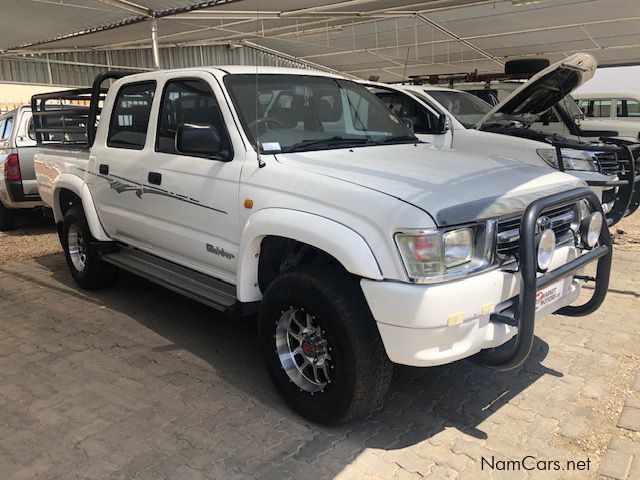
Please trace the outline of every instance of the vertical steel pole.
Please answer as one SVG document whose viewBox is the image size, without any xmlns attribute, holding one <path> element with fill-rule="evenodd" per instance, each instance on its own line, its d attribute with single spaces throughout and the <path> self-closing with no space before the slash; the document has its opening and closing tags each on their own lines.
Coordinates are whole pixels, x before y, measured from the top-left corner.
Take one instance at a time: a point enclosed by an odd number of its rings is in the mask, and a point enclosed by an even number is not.
<svg viewBox="0 0 640 480">
<path fill-rule="evenodd" d="M 152 21 L 152 28 L 151 32 L 152 36 L 152 47 L 153 51 L 154 69 L 160 69 L 160 57 L 158 41 L 158 30 L 157 19 L 154 18 Z"/>
</svg>

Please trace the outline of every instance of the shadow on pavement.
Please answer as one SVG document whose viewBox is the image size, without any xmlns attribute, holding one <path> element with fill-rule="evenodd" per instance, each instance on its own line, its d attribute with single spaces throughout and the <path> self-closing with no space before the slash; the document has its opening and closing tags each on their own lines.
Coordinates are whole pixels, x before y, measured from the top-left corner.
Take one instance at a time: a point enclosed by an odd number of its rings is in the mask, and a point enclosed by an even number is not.
<svg viewBox="0 0 640 480">
<path fill-rule="evenodd" d="M 288 462 L 300 460 L 313 464 L 334 445 L 349 446 L 351 460 L 366 448 L 397 449 L 413 445 L 432 437 L 449 426 L 477 438 L 486 438 L 486 433 L 477 428 L 479 424 L 544 375 L 563 376 L 541 364 L 548 354 L 548 344 L 536 337 L 531 355 L 524 366 L 509 372 L 497 372 L 480 367 L 468 361 L 461 361 L 450 365 L 425 369 L 397 366 L 385 407 L 369 417 L 345 426 L 330 428 L 311 424 L 289 410 L 271 385 L 261 359 L 254 322 L 236 323 L 213 310 L 130 274 L 123 273 L 115 286 L 101 291 L 80 293 L 86 300 L 99 303 L 128 317 L 166 339 L 168 344 L 152 349 L 157 353 L 171 355 L 181 351 L 190 352 L 211 366 L 214 374 L 231 388 L 239 389 L 249 405 L 238 405 L 239 410 L 250 408 L 254 415 L 255 428 L 260 428 L 260 424 L 274 418 L 306 433 L 292 446 L 293 452 L 284 459 L 283 452 L 276 448 L 272 454 L 250 468 L 266 467 L 275 463 L 286 469 Z M 35 260 L 51 272 L 54 279 L 71 289 L 75 287 L 61 255 L 53 255 Z M 273 430 L 273 441 L 281 441 L 280 432 Z M 332 470 L 336 473 L 340 470 L 333 465 Z M 308 478 L 315 478 L 310 469 Z"/>
</svg>

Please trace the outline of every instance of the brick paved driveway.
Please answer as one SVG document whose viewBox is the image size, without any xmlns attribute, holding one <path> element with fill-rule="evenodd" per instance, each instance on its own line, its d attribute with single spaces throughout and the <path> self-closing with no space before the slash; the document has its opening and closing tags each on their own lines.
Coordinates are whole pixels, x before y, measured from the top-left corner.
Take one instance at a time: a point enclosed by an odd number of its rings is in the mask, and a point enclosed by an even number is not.
<svg viewBox="0 0 640 480">
<path fill-rule="evenodd" d="M 0 267 L 0 479 L 50 478 L 55 479 L 96 478 L 133 479 L 338 478 L 594 478 L 610 442 L 617 450 L 607 458 L 608 474 L 640 479 L 640 433 L 615 426 L 625 401 L 640 404 L 640 392 L 632 390 L 640 359 L 640 259 L 637 254 L 617 252 L 612 290 L 603 310 L 583 320 L 552 316 L 539 323 L 533 355 L 524 368 L 508 373 L 491 372 L 467 362 L 431 369 L 398 368 L 385 409 L 365 420 L 342 428 L 323 428 L 303 421 L 284 406 L 270 384 L 262 364 L 252 325 L 230 323 L 212 310 L 135 277 L 125 274 L 117 286 L 97 293 L 77 292 L 60 254 Z M 590 460 L 589 471 L 510 471 L 481 469 L 481 459 L 516 460 L 530 454 L 537 460 Z"/>
</svg>

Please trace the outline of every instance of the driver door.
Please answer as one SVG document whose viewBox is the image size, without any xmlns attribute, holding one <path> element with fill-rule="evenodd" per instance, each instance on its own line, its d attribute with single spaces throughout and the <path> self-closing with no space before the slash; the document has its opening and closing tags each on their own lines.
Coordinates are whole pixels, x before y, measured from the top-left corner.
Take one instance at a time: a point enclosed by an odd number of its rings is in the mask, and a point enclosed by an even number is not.
<svg viewBox="0 0 640 480">
<path fill-rule="evenodd" d="M 153 127 L 156 131 L 154 149 L 149 154 L 142 173 L 143 201 L 149 242 L 153 242 L 155 253 L 190 268 L 234 283 L 239 234 L 238 217 L 239 182 L 244 151 L 237 147 L 235 155 L 230 131 L 237 137 L 238 133 L 226 125 L 233 125 L 230 112 L 217 82 L 211 74 L 197 72 L 184 77 L 168 74 L 161 88 L 159 108 L 155 112 Z M 185 124 L 214 127 L 222 139 L 220 156 L 216 158 L 212 155 L 193 156 L 179 153 L 176 149 L 176 133 L 179 126 Z"/>
</svg>

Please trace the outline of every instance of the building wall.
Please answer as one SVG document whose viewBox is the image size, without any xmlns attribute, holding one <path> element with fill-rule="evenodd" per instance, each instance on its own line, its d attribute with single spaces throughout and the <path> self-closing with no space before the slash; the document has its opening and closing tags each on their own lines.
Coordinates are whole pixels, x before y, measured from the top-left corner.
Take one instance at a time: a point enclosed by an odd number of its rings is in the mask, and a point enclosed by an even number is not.
<svg viewBox="0 0 640 480">
<path fill-rule="evenodd" d="M 60 90 L 62 87 L 47 85 L 34 85 L 7 83 L 0 83 L 0 113 L 12 110 L 23 104 L 27 104 L 30 103 L 31 96 L 38 93 L 43 93 Z"/>
<path fill-rule="evenodd" d="M 0 57 L 0 82 L 66 86 L 89 86 L 97 74 L 107 69 L 153 69 L 152 49 L 141 49 L 39 54 Z M 247 46 L 232 49 L 226 45 L 160 48 L 161 62 L 162 68 L 175 68 L 199 66 L 232 65 L 252 65 L 309 68 L 305 64 L 272 54 L 263 52 Z"/>
</svg>

